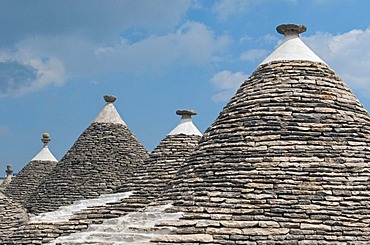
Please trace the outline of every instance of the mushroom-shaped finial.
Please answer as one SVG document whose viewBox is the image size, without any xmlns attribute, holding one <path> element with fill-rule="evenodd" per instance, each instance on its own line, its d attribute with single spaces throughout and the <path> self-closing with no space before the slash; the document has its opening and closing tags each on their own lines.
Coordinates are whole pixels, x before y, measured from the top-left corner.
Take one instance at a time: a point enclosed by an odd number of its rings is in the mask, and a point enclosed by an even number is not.
<svg viewBox="0 0 370 245">
<path fill-rule="evenodd" d="M 176 113 L 177 115 L 181 115 L 181 119 L 190 119 L 192 115 L 197 115 L 197 112 L 193 110 L 177 110 Z"/>
<path fill-rule="evenodd" d="M 280 25 L 276 28 L 277 32 L 285 36 L 290 35 L 299 35 L 299 34 L 304 32 L 307 30 L 306 26 L 302 25 L 292 24 L 283 24 L 281 25 Z"/>
<path fill-rule="evenodd" d="M 116 96 L 112 95 L 104 95 L 104 99 L 107 103 L 111 103 L 116 102 L 114 101 L 118 98 Z"/>
<path fill-rule="evenodd" d="M 50 137 L 49 133 L 45 132 L 44 132 L 42 136 L 41 142 L 42 141 L 43 142 L 45 146 L 50 142 Z"/>
<path fill-rule="evenodd" d="M 10 164 L 8 164 L 7 167 L 6 171 L 4 172 L 6 172 L 6 176 L 8 176 L 12 175 L 13 171 L 12 169 L 12 165 Z"/>
</svg>

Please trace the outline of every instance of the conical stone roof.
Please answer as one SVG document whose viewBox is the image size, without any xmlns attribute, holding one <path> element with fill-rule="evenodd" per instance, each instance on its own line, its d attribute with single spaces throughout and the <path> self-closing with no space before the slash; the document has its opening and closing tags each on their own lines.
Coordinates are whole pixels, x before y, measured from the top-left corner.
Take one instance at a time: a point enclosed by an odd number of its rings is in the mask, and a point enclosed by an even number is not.
<svg viewBox="0 0 370 245">
<path fill-rule="evenodd" d="M 48 144 L 50 140 L 50 137 L 48 133 L 44 133 L 41 140 L 44 144 L 42 149 L 12 180 L 5 190 L 5 194 L 11 198 L 15 201 L 23 205 L 26 200 L 28 199 L 29 195 L 33 193 L 45 177 L 48 176 L 57 163 L 57 160 L 50 151 L 48 147 Z"/>
<path fill-rule="evenodd" d="M 37 213 L 57 210 L 60 206 L 72 204 L 75 200 L 95 198 L 103 194 L 113 193 L 114 190 L 121 185 L 124 180 L 134 173 L 138 165 L 142 164 L 143 159 L 147 158 L 148 154 L 145 148 L 136 138 L 128 128 L 117 112 L 113 104 L 116 98 L 113 96 L 104 96 L 105 101 L 107 102 L 102 111 L 84 132 L 80 136 L 71 148 L 56 166 L 50 174 L 30 197 L 26 204 L 27 209 L 32 213 Z"/>
<path fill-rule="evenodd" d="M 179 110 L 175 113 L 182 116 L 180 122 L 158 145 L 150 154 L 149 158 L 145 160 L 143 164 L 130 180 L 125 182 L 123 186 L 119 189 L 122 191 L 137 191 L 139 196 L 145 197 L 147 203 L 148 203 L 159 195 L 173 178 L 184 162 L 191 154 L 195 149 L 202 135 L 195 125 L 193 124 L 191 116 L 198 114 L 192 110 Z"/>
<path fill-rule="evenodd" d="M 167 212 L 184 212 L 180 220 L 157 223 L 157 228 L 163 227 L 173 231 L 165 235 L 158 235 L 151 241 L 166 244 L 267 244 L 368 244 L 370 240 L 369 204 L 370 200 L 369 178 L 370 144 L 370 118 L 367 112 L 345 83 L 325 64 L 309 57 L 301 50 L 291 60 L 289 56 L 276 56 L 268 62 L 263 62 L 243 84 L 202 138 L 196 150 L 177 174 L 176 180 L 166 194 L 176 207 Z M 285 25 L 285 27 L 296 29 L 297 25 Z M 297 31 L 292 34 L 298 36 Z"/>
<path fill-rule="evenodd" d="M 33 243 L 39 241 L 47 243 L 60 236 L 63 236 L 55 241 L 58 243 L 69 244 L 71 240 L 84 244 L 91 242 L 91 238 L 96 243 L 106 243 L 109 236 L 109 240 L 119 237 L 118 242 L 123 242 L 127 243 L 133 239 L 132 234 L 125 237 L 119 234 L 121 230 L 130 229 L 124 225 L 128 222 L 130 226 L 133 226 L 137 217 L 135 213 L 143 208 L 158 197 L 164 190 L 167 184 L 171 181 L 178 170 L 195 149 L 201 136 L 201 134 L 192 122 L 191 116 L 198 114 L 194 111 L 190 110 L 179 110 L 175 113 L 182 116 L 180 122 L 159 144 L 133 175 L 123 180 L 123 185 L 118 189 L 119 193 L 111 195 L 123 195 L 128 192 L 128 197 L 87 208 L 82 208 L 78 212 L 74 206 L 66 207 L 58 212 L 44 213 L 36 217 L 32 218 L 29 224 L 19 229 L 15 233 L 8 241 L 10 243 Z M 89 235 L 81 235 L 81 231 L 85 230 L 93 225 L 94 227 L 85 232 Z M 104 203 L 98 200 L 109 197 L 110 195 L 96 199 L 95 202 L 100 203 Z M 139 244 L 136 239 L 133 244 Z M 74 211 L 72 216 L 69 210 Z M 121 223 L 116 220 L 125 220 Z M 49 233 L 47 237 L 44 236 L 45 233 Z M 126 217 L 127 213 L 133 213 Z M 111 234 L 112 229 L 116 232 Z M 94 201 L 90 199 L 85 202 Z M 150 221 L 149 217 L 146 222 Z M 108 224 L 104 223 L 106 220 Z"/>
<path fill-rule="evenodd" d="M 119 191 L 133 191 L 132 195 L 108 206 L 97 209 L 90 209 L 78 214 L 81 217 L 103 217 L 103 224 L 93 224 L 90 229 L 84 232 L 74 233 L 68 236 L 63 236 L 57 239 L 55 243 L 68 244 L 104 243 L 111 244 L 117 243 L 126 244 L 141 244 L 141 240 L 147 239 L 151 237 L 151 232 L 145 228 L 147 224 L 153 224 L 157 221 L 164 219 L 168 219 L 169 215 L 161 216 L 160 212 L 157 214 L 161 207 L 150 207 L 146 208 L 150 203 L 156 201 L 188 157 L 193 153 L 202 135 L 193 123 L 191 116 L 198 114 L 192 110 L 179 110 L 175 113 L 181 116 L 180 123 L 167 135 L 151 153 L 149 157 L 132 177 L 126 181 Z M 112 219 L 112 213 L 117 214 L 122 211 L 126 212 Z M 143 215 L 140 211 L 150 209 Z"/>
<path fill-rule="evenodd" d="M 26 212 L 22 207 L 20 204 L 13 202 L 10 198 L 6 197 L 3 193 L 0 192 L 0 242 L 1 244 L 5 244 L 7 243 L 3 243 L 18 227 L 25 223 L 28 219 L 27 213 Z"/>
</svg>

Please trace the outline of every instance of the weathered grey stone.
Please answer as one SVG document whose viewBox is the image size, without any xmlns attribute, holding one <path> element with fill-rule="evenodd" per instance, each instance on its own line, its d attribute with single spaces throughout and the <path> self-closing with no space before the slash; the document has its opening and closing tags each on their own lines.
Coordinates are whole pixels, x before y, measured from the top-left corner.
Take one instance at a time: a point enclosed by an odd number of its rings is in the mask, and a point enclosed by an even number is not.
<svg viewBox="0 0 370 245">
<path fill-rule="evenodd" d="M 287 244 L 298 244 L 298 241 L 311 240 L 313 245 L 323 240 L 334 244 L 352 241 L 353 235 L 341 233 L 341 229 L 346 231 L 357 232 L 368 224 L 364 219 L 370 215 L 367 205 L 370 201 L 370 192 L 367 183 L 370 171 L 369 164 L 370 144 L 370 119 L 366 111 L 345 84 L 325 64 L 303 61 L 281 61 L 261 65 L 241 87 L 200 141 L 198 148 L 179 171 L 171 186 L 164 194 L 167 199 L 175 201 L 175 210 L 185 211 L 183 219 L 190 220 L 202 218 L 204 224 L 213 224 L 206 219 L 217 220 L 221 226 L 208 226 L 208 234 L 218 235 L 217 242 L 255 241 L 259 244 L 276 244 L 276 240 L 282 239 Z M 370 241 L 370 234 L 363 230 L 359 236 L 362 241 Z M 243 233 L 237 234 L 240 229 Z"/>
<path fill-rule="evenodd" d="M 103 194 L 113 193 L 123 182 L 127 178 L 132 175 L 142 162 L 148 155 L 147 151 L 126 126 L 121 124 L 107 123 L 96 123 L 94 122 L 83 132 L 72 147 L 56 166 L 53 170 L 37 188 L 33 194 L 26 200 L 25 207 L 32 213 L 36 213 L 52 211 L 63 205 L 68 205 L 79 199 L 84 199 L 93 198 Z"/>
<path fill-rule="evenodd" d="M 5 194 L 11 198 L 15 201 L 23 205 L 29 197 L 36 189 L 40 184 L 46 176 L 48 176 L 54 167 L 56 166 L 57 162 L 51 161 L 32 161 L 26 165 L 12 180 L 5 190 Z"/>
<path fill-rule="evenodd" d="M 128 213 L 137 211 L 148 205 L 151 201 L 156 199 L 172 179 L 185 160 L 189 157 L 197 145 L 201 136 L 193 135 L 178 134 L 178 135 L 167 135 L 153 151 L 148 158 L 144 161 L 131 173 L 126 173 L 125 177 L 116 182 L 121 184 L 115 190 L 124 192 L 133 191 L 129 198 L 123 199 L 114 203 L 110 203 L 104 206 L 99 206 L 80 211 L 71 217 L 68 222 L 40 223 L 31 223 L 17 230 L 16 234 L 9 239 L 12 243 L 25 243 L 25 236 L 29 237 L 27 241 L 35 242 L 42 239 L 44 233 L 46 232 L 54 238 L 85 230 L 90 226 L 94 224 L 101 224 L 105 220 L 122 216 Z M 167 226 L 190 227 L 198 222 L 194 221 L 174 221 L 171 220 L 158 222 L 158 227 L 149 229 L 145 231 L 146 233 L 160 231 L 163 233 Z M 97 186 L 106 187 L 108 184 L 102 183 Z M 140 228 L 131 228 L 132 231 Z M 98 190 L 96 190 L 96 195 L 99 195 Z"/>
<path fill-rule="evenodd" d="M 199 242 L 211 242 L 213 241 L 213 237 L 211 235 L 205 234 L 199 234 L 191 235 L 163 235 L 153 239 L 153 242 L 163 242 L 180 243 Z"/>
<path fill-rule="evenodd" d="M 174 169 L 161 175 L 160 168 L 165 169 L 171 161 L 162 166 L 156 160 L 153 166 L 146 161 L 138 173 L 121 185 L 121 190 L 134 190 L 134 198 L 78 214 L 87 217 L 103 219 L 106 210 L 136 211 L 140 206 L 145 207 L 151 199 L 162 203 L 171 202 L 174 206 L 162 212 L 167 214 L 182 213 L 180 222 L 158 222 L 156 227 L 163 233 L 154 233 L 155 228 L 134 228 L 148 231 L 153 238 L 152 242 L 158 244 L 282 244 L 286 245 L 319 244 L 367 244 L 370 240 L 369 218 L 370 190 L 367 181 L 370 174 L 370 116 L 348 87 L 326 64 L 302 60 L 281 60 L 260 65 L 252 75 L 246 80 L 215 121 L 207 130 L 194 151 L 176 173 Z M 150 176 L 158 176 L 170 185 L 166 186 L 152 180 Z M 162 157 L 172 151 L 167 148 L 157 154 Z M 290 27 L 281 33 L 297 31 L 297 27 Z M 157 192 L 165 190 L 160 197 Z"/>
<path fill-rule="evenodd" d="M 14 202 L 9 198 L 0 192 L 0 215 L 1 213 L 0 220 L 0 242 L 1 244 L 5 244 L 6 239 L 15 231 L 16 231 L 18 227 L 22 225 L 28 221 L 28 216 L 24 208 L 19 204 Z"/>
</svg>

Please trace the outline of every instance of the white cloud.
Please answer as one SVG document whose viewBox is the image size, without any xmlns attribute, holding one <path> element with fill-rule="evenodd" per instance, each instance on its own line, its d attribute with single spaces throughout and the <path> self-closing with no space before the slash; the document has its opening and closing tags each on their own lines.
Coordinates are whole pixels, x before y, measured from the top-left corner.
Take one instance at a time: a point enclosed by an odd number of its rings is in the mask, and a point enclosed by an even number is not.
<svg viewBox="0 0 370 245">
<path fill-rule="evenodd" d="M 264 49 L 251 49 L 241 54 L 240 59 L 246 61 L 255 61 L 262 60 L 262 58 L 266 57 L 266 56 L 268 53 L 268 51 Z"/>
<path fill-rule="evenodd" d="M 196 22 L 186 22 L 176 30 L 160 35 L 151 35 L 136 42 L 130 42 L 124 39 L 110 46 L 102 46 L 90 39 L 75 35 L 63 36 L 35 36 L 19 42 L 12 51 L 0 49 L 0 63 L 8 67 L 6 74 L 0 74 L 0 96 L 19 95 L 36 91 L 49 85 L 59 85 L 64 83 L 68 77 L 78 78 L 97 79 L 98 76 L 114 72 L 141 74 L 159 73 L 164 72 L 177 63 L 200 66 L 219 61 L 221 55 L 231 41 L 228 36 L 216 36 L 213 31 L 203 24 Z M 23 73 L 23 77 L 16 75 Z M 9 61 L 13 66 L 8 66 Z"/>
<path fill-rule="evenodd" d="M 0 1 L 0 23 L 6 23 L 0 30 L 1 39 L 0 44 L 10 42 L 15 43 L 25 38 L 36 35 L 60 36 L 61 35 L 80 35 L 98 42 L 109 42 L 114 38 L 124 31 L 131 28 L 138 29 L 151 33 L 158 31 L 171 30 L 177 26 L 188 10 L 191 6 L 191 0 L 158 0 L 154 1 L 150 0 L 111 0 L 104 4 L 99 0 L 79 1 L 55 1 L 45 0 L 35 4 L 28 1 L 23 2 L 15 1 Z"/>
<path fill-rule="evenodd" d="M 226 48 L 230 42 L 229 36 L 217 36 L 203 24 L 195 22 L 186 22 L 176 30 L 162 35 L 152 35 L 140 40 L 136 42 L 130 42 L 124 39 L 110 46 L 102 46 L 88 39 L 83 38 L 79 36 L 57 37 L 48 38 L 43 36 L 25 40 L 18 46 L 26 47 L 32 50 L 41 57 L 56 57 L 64 64 L 66 75 L 70 77 L 82 77 L 95 78 L 100 75 L 110 72 L 126 72 L 138 74 L 146 74 L 152 72 L 162 72 L 170 66 L 177 62 L 194 65 L 203 65 L 218 61 L 221 54 Z"/>
<path fill-rule="evenodd" d="M 203 10 L 205 9 L 204 4 L 206 3 L 201 0 L 192 0 L 191 4 L 191 8 L 194 9 L 199 10 Z"/>
<path fill-rule="evenodd" d="M 60 61 L 53 57 L 41 58 L 24 49 L 20 49 L 16 52 L 0 52 L 0 97 L 9 96 L 17 96 L 36 91 L 44 87 L 52 84 L 59 85 L 64 82 L 64 68 Z"/>
<path fill-rule="evenodd" d="M 217 14 L 220 19 L 222 20 L 226 20 L 231 16 L 240 15 L 248 11 L 253 4 L 262 2 L 260 1 L 262 0 L 245 1 L 247 0 L 221 0 L 212 6 L 212 11 Z"/>
<path fill-rule="evenodd" d="M 225 70 L 216 74 L 212 77 L 210 81 L 217 89 L 222 90 L 216 94 L 212 96 L 212 100 L 215 102 L 223 102 L 227 101 L 234 95 L 236 91 L 240 86 L 248 77 L 249 76 L 241 72 L 231 73 L 233 72 Z"/>
<path fill-rule="evenodd" d="M 217 59 L 217 52 L 227 44 L 227 38 L 214 36 L 205 26 L 189 23 L 176 30 L 185 15 L 191 6 L 191 0 L 154 1 L 148 0 L 112 0 L 107 4 L 103 4 L 98 0 L 92 0 L 88 3 L 75 1 L 71 4 L 57 1 L 43 1 L 39 4 L 12 2 L 6 3 L 0 3 L 0 23 L 7 23 L 0 31 L 0 65 L 2 69 L 0 76 L 0 96 L 21 95 L 36 91 L 49 85 L 59 85 L 64 83 L 68 77 L 95 79 L 99 75 L 106 74 L 110 72 L 144 72 L 148 70 L 156 70 L 182 58 L 189 62 L 193 57 L 199 65 Z M 133 40 L 120 42 L 120 39 L 124 40 L 125 34 Z M 167 49 L 173 53 L 167 55 Z"/>
<path fill-rule="evenodd" d="M 239 43 L 242 44 L 249 41 L 253 40 L 253 38 L 251 36 L 246 35 L 242 36 L 239 40 Z"/>
<path fill-rule="evenodd" d="M 343 34 L 335 35 L 327 33 L 320 33 L 307 37 L 302 37 L 303 41 L 330 66 L 342 79 L 346 83 L 353 89 L 361 93 L 363 96 L 370 97 L 370 28 L 363 30 L 352 30 Z M 210 81 L 221 91 L 211 98 L 216 102 L 220 102 L 227 101 L 234 93 L 239 86 L 241 82 L 248 77 L 241 72 L 233 73 L 226 70 L 215 75 Z M 241 60 L 254 61 L 264 57 L 268 53 L 262 49 L 251 49 L 241 55 Z M 270 38 L 265 39 L 269 40 Z"/>
<path fill-rule="evenodd" d="M 275 35 L 268 34 L 266 35 L 265 35 L 257 40 L 260 41 L 261 41 L 265 43 L 275 43 L 280 40 L 282 40 Z"/>
<path fill-rule="evenodd" d="M 362 92 L 364 95 L 369 97 L 370 89 L 370 49 L 369 45 L 370 41 L 370 28 L 363 30 L 352 30 L 343 34 L 335 35 L 324 33 L 319 33 L 303 39 L 313 50 L 316 53 L 332 68 L 336 71 L 339 75 L 349 86 Z"/>
</svg>

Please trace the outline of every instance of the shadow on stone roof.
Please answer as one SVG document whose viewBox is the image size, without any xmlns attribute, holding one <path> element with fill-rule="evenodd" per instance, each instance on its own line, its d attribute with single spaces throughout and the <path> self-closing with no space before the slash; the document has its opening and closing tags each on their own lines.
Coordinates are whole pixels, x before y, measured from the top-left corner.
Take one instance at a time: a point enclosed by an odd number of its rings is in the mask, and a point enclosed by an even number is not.
<svg viewBox="0 0 370 245">
<path fill-rule="evenodd" d="M 64 205 L 68 205 L 79 199 L 95 198 L 103 194 L 113 193 L 115 189 L 121 185 L 123 181 L 135 172 L 137 168 L 148 155 L 147 151 L 144 147 L 136 138 L 128 128 L 119 115 L 113 104 L 115 100 L 115 96 L 105 96 L 106 104 L 98 116 L 80 136 L 71 148 L 56 166 L 50 174 L 30 197 L 27 201 L 25 205 L 29 212 L 34 213 L 53 211 Z"/>
</svg>

